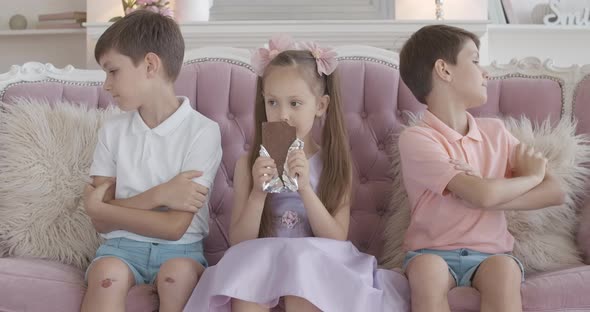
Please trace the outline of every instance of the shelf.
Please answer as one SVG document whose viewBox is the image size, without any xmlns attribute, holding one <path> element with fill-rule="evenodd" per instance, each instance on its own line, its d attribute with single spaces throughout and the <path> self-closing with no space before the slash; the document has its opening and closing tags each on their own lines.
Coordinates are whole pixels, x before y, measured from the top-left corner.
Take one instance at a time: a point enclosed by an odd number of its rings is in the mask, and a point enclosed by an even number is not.
<svg viewBox="0 0 590 312">
<path fill-rule="evenodd" d="M 55 35 L 86 35 L 86 30 L 84 27 L 79 29 L 36 29 L 14 30 L 0 30 L 0 37 L 5 36 L 11 37 L 26 36 L 32 36 Z"/>
</svg>

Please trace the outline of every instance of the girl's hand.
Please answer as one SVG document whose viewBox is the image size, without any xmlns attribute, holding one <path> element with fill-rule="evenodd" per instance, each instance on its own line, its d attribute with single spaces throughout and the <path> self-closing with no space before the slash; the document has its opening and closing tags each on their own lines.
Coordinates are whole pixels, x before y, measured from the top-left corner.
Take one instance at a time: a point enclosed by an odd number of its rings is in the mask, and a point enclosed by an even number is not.
<svg viewBox="0 0 590 312">
<path fill-rule="evenodd" d="M 253 166 L 252 171 L 253 182 L 254 184 L 252 190 L 255 191 L 263 192 L 262 187 L 263 183 L 269 182 L 278 175 L 278 170 L 277 172 L 275 161 L 269 157 L 259 156 L 256 160 Z"/>
<path fill-rule="evenodd" d="M 288 156 L 287 165 L 291 177 L 297 176 L 298 182 L 298 191 L 300 192 L 307 189 L 311 187 L 309 176 L 309 164 L 304 151 L 302 150 L 296 150 L 291 152 Z"/>
<path fill-rule="evenodd" d="M 473 176 L 481 178 L 481 173 L 474 169 L 467 163 L 461 160 L 459 160 L 451 159 L 450 163 L 455 165 L 455 169 L 460 170 L 458 171 L 463 171 L 466 175 Z"/>
</svg>

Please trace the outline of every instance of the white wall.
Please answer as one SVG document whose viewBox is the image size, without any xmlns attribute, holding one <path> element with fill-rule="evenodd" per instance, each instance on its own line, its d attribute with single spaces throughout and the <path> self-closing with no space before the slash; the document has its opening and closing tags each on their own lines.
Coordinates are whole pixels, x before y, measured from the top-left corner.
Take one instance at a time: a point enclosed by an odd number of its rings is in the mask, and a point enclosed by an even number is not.
<svg viewBox="0 0 590 312">
<path fill-rule="evenodd" d="M 29 29 L 35 29 L 39 14 L 53 13 L 71 11 L 86 11 L 86 0 L 19 0 L 13 1 L 1 0 L 2 10 L 0 10 L 0 73 L 7 72 L 11 65 L 24 63 L 30 61 L 50 62 L 60 67 L 70 64 L 84 69 L 86 62 L 86 43 L 84 34 L 73 34 L 23 35 L 8 34 L 10 17 L 16 14 L 24 15 L 27 19 Z"/>
<path fill-rule="evenodd" d="M 107 22 L 111 18 L 117 16 L 123 16 L 123 11 L 122 4 L 120 0 L 82 0 L 87 2 L 87 10 L 88 12 L 87 19 L 89 23 L 100 22 Z"/>
<path fill-rule="evenodd" d="M 487 35 L 488 43 L 488 56 L 491 62 L 494 60 L 501 64 L 509 63 L 514 58 L 520 59 L 531 56 L 536 57 L 542 60 L 548 59 L 552 59 L 554 64 L 558 66 L 566 67 L 573 64 L 590 64 L 590 53 L 585 53 L 585 51 L 590 51 L 590 28 L 586 27 L 566 26 L 549 27 L 544 25 L 489 25 Z"/>
<path fill-rule="evenodd" d="M 8 72 L 11 65 L 21 65 L 26 62 L 31 61 L 36 61 L 44 63 L 51 63 L 58 67 L 63 67 L 70 64 L 78 68 L 86 68 L 86 35 L 82 33 L 74 34 L 35 35 L 15 36 L 4 36 L 0 35 L 0 73 Z"/>
</svg>

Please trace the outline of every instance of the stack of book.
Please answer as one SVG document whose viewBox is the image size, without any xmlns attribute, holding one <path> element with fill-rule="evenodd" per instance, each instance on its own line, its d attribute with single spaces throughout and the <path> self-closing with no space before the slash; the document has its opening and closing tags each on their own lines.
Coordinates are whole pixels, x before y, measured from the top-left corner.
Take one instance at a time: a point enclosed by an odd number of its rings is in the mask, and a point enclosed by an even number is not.
<svg viewBox="0 0 590 312">
<path fill-rule="evenodd" d="M 70 29 L 83 28 L 82 23 L 86 22 L 86 18 L 87 16 L 86 12 L 73 11 L 67 12 L 48 14 L 39 14 L 38 19 L 37 29 Z"/>
</svg>

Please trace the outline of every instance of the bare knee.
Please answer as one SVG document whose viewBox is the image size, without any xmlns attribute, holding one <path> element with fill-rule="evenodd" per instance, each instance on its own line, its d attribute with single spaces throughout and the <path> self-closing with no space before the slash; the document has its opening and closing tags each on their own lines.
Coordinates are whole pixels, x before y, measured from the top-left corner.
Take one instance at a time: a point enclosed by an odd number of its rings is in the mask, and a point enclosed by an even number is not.
<svg viewBox="0 0 590 312">
<path fill-rule="evenodd" d="M 500 255 L 496 255 L 488 258 L 481 263 L 474 277 L 473 282 L 474 287 L 482 291 L 488 286 L 495 288 L 500 284 L 502 284 L 504 289 L 511 286 L 518 287 L 519 289 L 522 276 L 522 273 L 520 267 L 514 259 L 508 256 Z"/>
<path fill-rule="evenodd" d="M 88 280 L 89 286 L 95 287 L 100 285 L 100 288 L 107 289 L 114 287 L 119 288 L 124 287 L 127 289 L 135 283 L 133 276 L 128 266 L 121 260 L 114 257 L 104 257 L 96 260 L 92 263 L 88 273 Z"/>
<path fill-rule="evenodd" d="M 449 266 L 441 256 L 430 254 L 423 254 L 415 257 L 409 262 L 406 271 L 412 292 L 419 289 L 429 289 L 429 291 L 439 291 L 445 295 L 451 288 L 455 286 L 455 281 L 449 272 Z M 415 286 L 419 284 L 419 288 Z"/>
<path fill-rule="evenodd" d="M 429 254 L 422 254 L 413 258 L 408 264 L 406 271 L 410 284 L 427 282 L 430 284 L 440 284 L 445 287 L 448 285 L 450 276 L 447 263 L 445 262 L 443 258 L 437 255 Z"/>
<path fill-rule="evenodd" d="M 271 310 L 270 309 L 256 303 L 250 302 L 245 301 L 233 298 L 232 298 L 231 302 L 232 312 L 245 312 L 243 311 L 252 312 L 268 312 Z"/>
<path fill-rule="evenodd" d="M 191 281 L 191 285 L 195 283 L 203 272 L 204 268 L 201 264 L 190 258 L 175 258 L 167 261 L 162 265 L 158 273 L 157 282 L 159 286 L 164 285 L 173 285 L 179 283 L 180 280 L 185 281 Z"/>
<path fill-rule="evenodd" d="M 520 267 L 512 257 L 500 255 L 487 258 L 480 266 L 476 272 L 473 281 L 473 287 L 480 291 L 481 295 L 481 311 L 522 311 L 521 295 L 520 291 L 521 275 Z"/>
<path fill-rule="evenodd" d="M 295 311 L 300 312 L 298 311 L 305 312 L 319 312 L 320 310 L 314 305 L 309 301 L 303 298 L 295 296 L 286 296 L 284 297 L 285 303 L 285 305 L 287 312 Z"/>
</svg>

